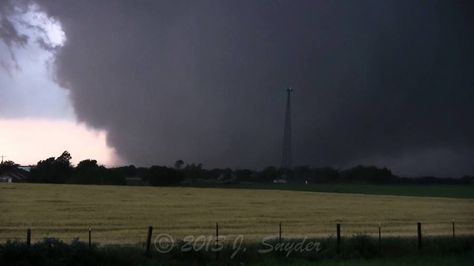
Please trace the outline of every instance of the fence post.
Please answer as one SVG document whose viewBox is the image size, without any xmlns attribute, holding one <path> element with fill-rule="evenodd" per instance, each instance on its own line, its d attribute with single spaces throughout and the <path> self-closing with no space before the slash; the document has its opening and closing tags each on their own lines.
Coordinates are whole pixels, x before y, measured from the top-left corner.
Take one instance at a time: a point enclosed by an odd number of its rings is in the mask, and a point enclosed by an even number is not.
<svg viewBox="0 0 474 266">
<path fill-rule="evenodd" d="M 341 240 L 340 229 L 340 225 L 338 222 L 337 227 L 337 239 L 336 252 L 339 253 L 340 253 L 340 244 Z"/>
<path fill-rule="evenodd" d="M 149 253 L 150 252 L 151 240 L 153 228 L 154 227 L 150 226 L 148 228 L 147 240 L 146 247 L 146 253 Z"/>
<path fill-rule="evenodd" d="M 91 235 L 91 227 L 89 227 L 88 232 L 88 239 L 89 249 L 92 248 Z"/>
<path fill-rule="evenodd" d="M 379 224 L 378 227 L 378 242 L 379 252 L 380 254 L 382 249 L 381 246 L 381 224 Z"/>
<path fill-rule="evenodd" d="M 422 238 L 421 223 L 419 222 L 417 223 L 417 227 L 418 243 L 418 250 L 421 250 L 422 246 Z"/>
<path fill-rule="evenodd" d="M 31 244 L 31 230 L 29 227 L 27 230 L 27 237 L 26 242 L 27 246 L 30 246 Z"/>
<path fill-rule="evenodd" d="M 455 223 L 456 222 L 452 221 L 452 236 L 454 240 L 455 238 Z"/>
<path fill-rule="evenodd" d="M 281 243 L 282 239 L 282 224 L 280 221 L 279 226 L 279 243 Z"/>
<path fill-rule="evenodd" d="M 220 259 L 219 258 L 219 249 L 218 251 L 219 245 L 219 226 L 217 222 L 216 224 L 215 232 L 216 236 L 216 242 L 215 240 L 216 246 L 216 260 Z"/>
</svg>

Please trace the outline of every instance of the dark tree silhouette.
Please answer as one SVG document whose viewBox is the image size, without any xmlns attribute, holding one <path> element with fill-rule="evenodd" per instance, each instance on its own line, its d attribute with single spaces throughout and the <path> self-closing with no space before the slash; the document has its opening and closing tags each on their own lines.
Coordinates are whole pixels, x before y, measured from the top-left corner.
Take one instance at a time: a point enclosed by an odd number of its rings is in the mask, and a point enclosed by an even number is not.
<svg viewBox="0 0 474 266">
<path fill-rule="evenodd" d="M 57 158 L 51 157 L 45 160 L 39 161 L 37 165 L 31 169 L 30 182 L 43 183 L 66 183 L 69 181 L 73 168 L 70 161 L 72 158 L 69 152 L 65 151 Z"/>
<path fill-rule="evenodd" d="M 378 168 L 374 166 L 367 166 L 360 165 L 344 171 L 341 174 L 341 176 L 344 181 L 359 182 L 384 183 L 390 182 L 395 180 L 396 178 L 389 169 L 385 168 Z"/>
<path fill-rule="evenodd" d="M 0 174 L 9 172 L 14 170 L 18 168 L 18 164 L 17 164 L 12 161 L 5 161 L 1 163 L 0 164 Z"/>
<path fill-rule="evenodd" d="M 180 170 L 184 164 L 184 161 L 180 159 L 181 160 L 178 160 L 176 161 L 174 166 L 176 167 L 174 168 Z"/>
<path fill-rule="evenodd" d="M 146 175 L 146 179 L 149 183 L 150 185 L 155 186 L 163 186 L 178 185 L 183 180 L 183 176 L 182 173 L 175 169 L 166 167 L 158 166 L 152 166 L 148 171 Z"/>
</svg>

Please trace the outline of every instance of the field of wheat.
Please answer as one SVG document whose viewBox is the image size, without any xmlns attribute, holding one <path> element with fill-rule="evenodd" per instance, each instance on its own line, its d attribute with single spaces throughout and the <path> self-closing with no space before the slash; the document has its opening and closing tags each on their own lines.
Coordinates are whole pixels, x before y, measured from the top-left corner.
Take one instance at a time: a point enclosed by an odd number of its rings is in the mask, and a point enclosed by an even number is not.
<svg viewBox="0 0 474 266">
<path fill-rule="evenodd" d="M 241 234 L 248 240 L 279 234 L 279 223 L 282 222 L 282 235 L 287 238 L 308 237 L 327 237 L 335 234 L 336 224 L 341 223 L 342 236 L 351 236 L 355 234 L 376 234 L 380 224 L 383 236 L 416 236 L 416 222 L 422 222 L 423 235 L 451 235 L 454 220 L 457 235 L 474 234 L 474 199 L 372 195 L 339 193 L 304 192 L 298 191 L 245 189 L 156 187 L 95 186 L 35 184 L 0 184 L 0 241 L 4 242 L 10 239 L 24 239 L 28 228 L 32 229 L 32 242 L 47 237 L 55 237 L 67 241 L 77 238 L 85 241 L 88 236 L 88 227 L 92 228 L 93 242 L 105 244 L 133 244 L 145 241 L 148 226 L 154 226 L 154 235 L 162 233 L 168 234 L 177 240 L 186 236 L 214 235 L 215 223 L 219 223 L 219 234 L 230 238 Z"/>
</svg>

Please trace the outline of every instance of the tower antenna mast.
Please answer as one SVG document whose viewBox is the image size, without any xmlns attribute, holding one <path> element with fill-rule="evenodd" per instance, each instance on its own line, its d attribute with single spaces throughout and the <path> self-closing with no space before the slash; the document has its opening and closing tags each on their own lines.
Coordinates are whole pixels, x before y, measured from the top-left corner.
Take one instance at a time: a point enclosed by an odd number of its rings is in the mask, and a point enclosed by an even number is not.
<svg viewBox="0 0 474 266">
<path fill-rule="evenodd" d="M 291 94 L 293 90 L 290 86 L 289 88 L 286 89 L 287 93 L 286 109 L 285 114 L 284 132 L 283 136 L 282 159 L 281 167 L 285 169 L 291 169 L 292 167 L 292 139 L 291 116 Z"/>
</svg>

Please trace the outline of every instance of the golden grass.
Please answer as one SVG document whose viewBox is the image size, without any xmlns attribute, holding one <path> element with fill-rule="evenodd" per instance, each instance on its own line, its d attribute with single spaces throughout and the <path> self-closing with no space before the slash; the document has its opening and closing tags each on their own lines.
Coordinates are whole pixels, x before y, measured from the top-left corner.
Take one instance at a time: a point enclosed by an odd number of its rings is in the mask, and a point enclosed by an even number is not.
<svg viewBox="0 0 474 266">
<path fill-rule="evenodd" d="M 344 236 L 360 233 L 373 234 L 377 232 L 377 226 L 381 222 L 383 235 L 403 236 L 416 235 L 416 222 L 422 222 L 424 235 L 451 234 L 451 221 L 456 220 L 456 234 L 474 234 L 474 199 L 461 199 L 328 193 L 264 190 L 197 188 L 173 188 L 106 186 L 58 185 L 36 184 L 0 184 L 0 242 L 8 239 L 25 237 L 26 228 L 31 228 L 34 241 L 47 237 L 57 237 L 67 241 L 77 237 L 83 240 L 87 239 L 87 229 L 90 225 L 93 230 L 93 240 L 102 243 L 136 243 L 145 241 L 147 226 L 154 225 L 154 234 L 167 233 L 175 238 L 181 238 L 187 235 L 213 235 L 215 222 L 219 222 L 221 234 L 231 236 L 242 234 L 248 239 L 278 234 L 278 223 L 282 221 L 284 237 L 318 236 L 325 237 L 334 234 L 336 223 L 340 223 Z"/>
</svg>

